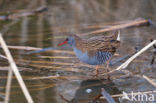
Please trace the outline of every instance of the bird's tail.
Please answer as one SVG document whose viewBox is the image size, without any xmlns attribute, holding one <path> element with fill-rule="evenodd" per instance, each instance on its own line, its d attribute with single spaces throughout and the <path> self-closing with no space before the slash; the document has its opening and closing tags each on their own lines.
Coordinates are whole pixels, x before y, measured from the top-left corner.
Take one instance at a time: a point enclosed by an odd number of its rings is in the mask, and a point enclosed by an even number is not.
<svg viewBox="0 0 156 103">
<path fill-rule="evenodd" d="M 115 40 L 120 41 L 120 30 L 116 30 L 113 34 L 114 35 L 110 38 L 113 38 Z"/>
</svg>

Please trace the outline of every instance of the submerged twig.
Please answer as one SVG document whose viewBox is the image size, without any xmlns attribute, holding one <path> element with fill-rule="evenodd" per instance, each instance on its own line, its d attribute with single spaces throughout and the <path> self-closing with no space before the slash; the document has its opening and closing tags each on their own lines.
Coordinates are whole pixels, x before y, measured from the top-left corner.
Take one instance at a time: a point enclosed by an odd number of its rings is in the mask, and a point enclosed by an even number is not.
<svg viewBox="0 0 156 103">
<path fill-rule="evenodd" d="M 121 61 L 131 56 L 130 55 L 129 53 L 128 55 L 126 55 L 117 59 L 110 61 L 110 64 L 108 65 L 113 65 L 120 62 Z"/>
<path fill-rule="evenodd" d="M 9 101 L 10 95 L 11 85 L 13 73 L 14 72 L 10 69 L 12 68 L 9 68 L 8 73 L 7 84 L 6 88 L 6 92 L 5 97 L 6 95 L 5 99 L 5 103 L 8 103 Z"/>
<path fill-rule="evenodd" d="M 104 96 L 102 97 L 106 97 L 105 98 L 108 102 L 109 103 L 117 103 L 115 101 L 108 92 L 105 91 L 103 87 L 101 90 L 102 92 L 100 93 Z"/>
<path fill-rule="evenodd" d="M 99 98 L 103 95 L 101 94 L 100 94 L 93 98 L 93 101 L 97 101 L 95 100 L 101 99 Z"/>
<path fill-rule="evenodd" d="M 5 99 L 5 96 L 1 94 L 0 93 L 0 98 L 3 99 Z M 0 103 L 1 103 L 1 102 L 0 101 Z"/>
<path fill-rule="evenodd" d="M 24 12 L 11 14 L 9 15 L 10 14 L 0 16 L 0 20 L 9 20 L 16 19 L 20 17 L 30 16 L 36 14 L 41 13 L 47 11 L 48 8 L 44 7 L 41 7 L 34 10 L 30 11 L 25 12 L 27 11 Z"/>
<path fill-rule="evenodd" d="M 151 65 L 154 64 L 156 56 L 156 45 L 153 45 L 154 51 L 154 53 L 152 57 L 151 64 Z M 151 38 L 151 43 L 153 41 Z"/>
<path fill-rule="evenodd" d="M 63 100 L 68 103 L 70 103 L 70 101 L 66 99 L 63 95 L 59 94 L 59 95 L 61 98 Z"/>
<path fill-rule="evenodd" d="M 32 51 L 25 54 L 28 54 L 39 53 L 51 50 L 57 50 L 57 48 L 54 48 L 50 47 L 48 48 L 44 48 L 40 50 Z"/>
<path fill-rule="evenodd" d="M 74 56 L 75 57 L 67 56 L 40 56 L 38 57 L 43 58 L 56 59 L 69 59 L 78 58 Z"/>
<path fill-rule="evenodd" d="M 39 48 L 27 46 L 9 46 L 7 47 L 11 49 L 24 50 L 31 51 L 32 50 L 39 51 L 43 49 L 44 48 Z M 58 53 L 63 53 L 74 54 L 74 52 L 73 51 L 65 50 L 58 50 L 50 49 L 50 51 Z M 1 47 L 1 46 L 0 45 L 0 47 Z"/>
<path fill-rule="evenodd" d="M 32 77 L 24 79 L 26 80 L 37 80 L 41 79 L 39 80 L 48 79 L 54 79 L 67 80 L 80 80 L 80 79 L 84 80 L 89 79 L 89 75 L 88 77 L 84 76 L 61 76 L 57 75 L 59 76 L 51 76 L 37 77 Z"/>
<path fill-rule="evenodd" d="M 152 57 L 151 64 L 152 66 L 154 64 L 156 56 L 156 51 L 155 51 Z"/>
<path fill-rule="evenodd" d="M 0 57 L 4 59 L 7 59 L 7 57 L 3 55 L 0 54 Z"/>
</svg>

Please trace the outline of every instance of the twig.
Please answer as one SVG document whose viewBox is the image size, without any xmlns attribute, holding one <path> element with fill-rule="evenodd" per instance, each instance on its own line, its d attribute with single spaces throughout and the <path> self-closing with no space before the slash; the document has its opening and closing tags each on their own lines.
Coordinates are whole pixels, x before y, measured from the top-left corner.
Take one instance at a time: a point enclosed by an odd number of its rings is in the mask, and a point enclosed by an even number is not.
<svg viewBox="0 0 156 103">
<path fill-rule="evenodd" d="M 139 19 L 135 20 L 131 22 L 123 24 L 116 25 L 114 26 L 110 26 L 110 27 L 98 30 L 92 32 L 79 34 L 80 35 L 84 35 L 97 34 L 99 33 L 111 31 L 121 29 L 129 27 L 143 25 L 143 24 L 147 24 L 150 22 L 148 20 L 142 19 L 137 20 Z"/>
<path fill-rule="evenodd" d="M 5 42 L 2 37 L 1 32 L 0 34 L 0 42 L 3 49 L 8 59 L 8 63 L 9 62 L 12 69 L 16 77 L 17 81 L 18 81 L 25 96 L 28 102 L 29 103 L 34 103 L 28 91 L 28 89 L 27 89 L 25 84 L 21 76 L 15 63 L 11 55 L 10 51 L 9 51 Z"/>
<path fill-rule="evenodd" d="M 116 69 L 111 71 L 107 73 L 101 74 L 103 75 L 117 71 L 122 69 L 126 68 L 129 64 L 130 63 L 137 57 L 145 51 L 156 43 L 156 40 L 153 41 L 143 48 L 138 52 L 131 57 L 121 65 Z"/>
<path fill-rule="evenodd" d="M 154 82 L 152 81 L 154 80 L 152 80 L 145 75 L 141 76 L 149 82 L 149 83 L 155 87 L 156 87 L 156 83 Z"/>
</svg>

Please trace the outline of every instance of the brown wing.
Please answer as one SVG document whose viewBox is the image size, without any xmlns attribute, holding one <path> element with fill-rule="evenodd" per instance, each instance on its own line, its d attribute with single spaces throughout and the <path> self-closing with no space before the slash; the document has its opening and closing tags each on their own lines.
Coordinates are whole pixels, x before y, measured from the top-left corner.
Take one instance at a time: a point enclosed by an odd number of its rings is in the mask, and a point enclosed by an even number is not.
<svg viewBox="0 0 156 103">
<path fill-rule="evenodd" d="M 76 40 L 76 47 L 82 51 L 83 52 L 88 52 L 89 56 L 93 56 L 97 53 L 96 52 L 100 51 L 103 52 L 109 52 L 113 54 L 114 54 L 116 50 L 120 45 L 120 41 L 118 41 L 116 40 L 118 32 L 115 32 L 114 35 L 110 36 L 100 36 L 94 37 L 90 39 L 86 40 L 81 40 L 83 39 L 79 40 Z"/>
<path fill-rule="evenodd" d="M 96 41 L 101 40 L 105 41 L 116 40 L 118 35 L 119 31 L 114 31 L 114 33 L 112 35 L 108 36 L 96 36 L 89 39 L 87 40 L 90 41 Z"/>
<path fill-rule="evenodd" d="M 113 54 L 115 53 L 116 49 L 120 46 L 120 42 L 116 40 L 107 40 L 109 41 L 103 40 L 97 40 L 99 41 L 94 42 L 96 41 L 91 41 L 87 43 L 86 50 L 87 50 L 89 55 L 92 56 L 93 56 L 97 53 L 96 52 L 100 51 L 101 52 L 109 52 Z"/>
</svg>

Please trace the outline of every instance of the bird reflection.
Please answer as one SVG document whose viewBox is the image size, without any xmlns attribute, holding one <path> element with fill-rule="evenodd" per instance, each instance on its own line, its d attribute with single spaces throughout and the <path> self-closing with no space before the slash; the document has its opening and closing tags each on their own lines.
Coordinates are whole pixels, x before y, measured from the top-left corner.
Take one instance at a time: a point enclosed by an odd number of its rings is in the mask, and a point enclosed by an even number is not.
<svg viewBox="0 0 156 103">
<path fill-rule="evenodd" d="M 107 103 L 107 101 L 103 99 L 99 100 L 101 99 L 97 99 L 99 98 L 97 97 L 101 95 L 101 88 L 104 88 L 109 94 L 110 92 L 110 95 L 122 93 L 117 89 L 119 88 L 116 88 L 114 83 L 110 80 L 101 80 L 95 79 L 97 80 L 86 80 L 82 82 L 79 88 L 76 92 L 75 96 L 74 97 L 71 101 L 71 103 Z M 119 101 L 117 100 L 119 99 L 115 98 L 114 97 L 115 101 Z"/>
</svg>

